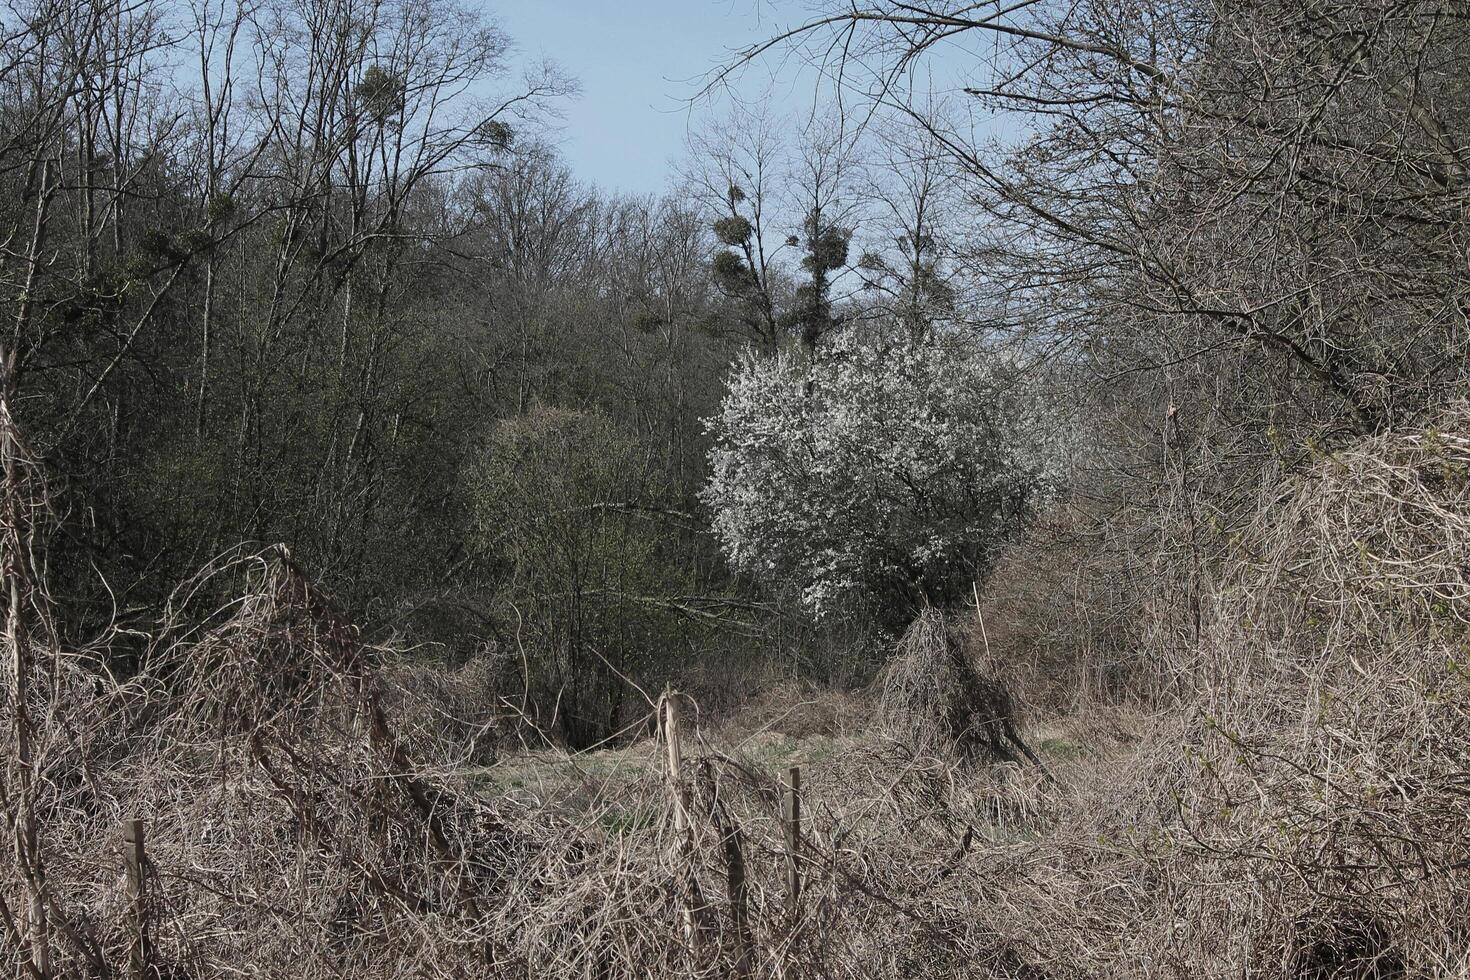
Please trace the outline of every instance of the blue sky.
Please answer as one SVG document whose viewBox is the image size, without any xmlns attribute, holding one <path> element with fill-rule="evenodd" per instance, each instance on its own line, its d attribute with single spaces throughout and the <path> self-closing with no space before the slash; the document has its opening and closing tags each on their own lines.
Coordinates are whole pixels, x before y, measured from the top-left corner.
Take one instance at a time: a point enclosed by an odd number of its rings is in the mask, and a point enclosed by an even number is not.
<svg viewBox="0 0 1470 980">
<path fill-rule="evenodd" d="M 814 5 L 797 0 L 471 0 L 479 3 L 515 42 L 514 62 L 530 65 L 549 58 L 580 83 L 581 93 L 563 103 L 564 115 L 551 136 L 576 176 L 615 193 L 656 194 L 666 189 L 684 149 L 687 132 L 711 114 L 724 115 L 728 101 L 691 103 L 712 69 L 732 62 L 737 52 L 809 19 Z M 738 77 L 737 94 L 746 101 L 771 100 L 793 118 L 830 97 L 830 89 L 816 97 L 817 75 L 801 66 L 800 58 L 773 52 L 766 60 L 747 66 Z M 996 35 L 976 31 L 934 48 L 910 76 L 911 84 L 943 94 L 974 79 L 995 54 Z M 982 112 L 969 118 L 977 136 L 1014 136 L 1019 122 Z"/>
<path fill-rule="evenodd" d="M 574 173 L 607 189 L 637 193 L 661 191 L 682 148 L 691 117 L 686 101 L 698 90 L 701 77 L 737 49 L 767 36 L 777 26 L 763 0 L 485 0 L 487 10 L 518 45 L 517 58 L 530 62 L 549 57 L 581 83 L 581 93 L 565 106 L 565 116 L 555 139 Z"/>
</svg>

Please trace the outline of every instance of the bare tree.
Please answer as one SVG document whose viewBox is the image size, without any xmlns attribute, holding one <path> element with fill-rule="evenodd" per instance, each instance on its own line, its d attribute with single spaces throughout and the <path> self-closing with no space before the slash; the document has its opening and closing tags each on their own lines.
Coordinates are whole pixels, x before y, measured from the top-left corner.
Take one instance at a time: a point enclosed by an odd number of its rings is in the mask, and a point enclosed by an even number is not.
<svg viewBox="0 0 1470 980">
<path fill-rule="evenodd" d="M 858 132 L 849 130 L 843 118 L 818 117 L 813 119 L 799 138 L 796 163 L 789 183 L 794 213 L 800 215 L 800 234 L 789 237 L 802 249 L 801 267 L 808 280 L 796 289 L 787 319 L 805 349 L 813 351 L 821 337 L 840 327 L 841 319 L 833 313 L 832 288 L 847 266 L 853 219 L 860 201 L 854 185 L 858 171 Z"/>
<path fill-rule="evenodd" d="M 1456 374 L 1442 352 L 1459 347 L 1460 277 L 1425 274 L 1454 264 L 1444 251 L 1463 184 L 1458 117 L 1462 31 L 1431 4 L 1365 4 L 1349 9 L 1248 4 L 1219 9 L 1197 4 L 1121 5 L 1099 1 L 999 6 L 943 2 L 839 6 L 746 53 L 746 60 L 783 45 L 818 52 L 817 66 L 853 92 L 907 116 L 938 144 L 998 230 L 987 256 L 1036 329 L 1054 336 L 1062 325 L 1083 349 L 1096 353 L 1118 324 L 1138 324 L 1140 335 L 1167 336 L 1154 363 L 1234 351 L 1265 384 L 1316 399 L 1316 412 L 1342 416 L 1356 430 L 1380 428 L 1424 401 L 1425 385 Z M 1018 153 L 988 144 L 968 111 L 937 120 L 916 106 L 901 78 L 939 44 L 975 53 L 965 90 L 975 110 L 1032 119 Z M 1418 282 L 1411 298 L 1389 283 Z"/>
<path fill-rule="evenodd" d="M 687 179 L 713 216 L 712 225 L 720 246 L 711 259 L 714 281 L 735 306 L 740 331 L 761 351 L 773 354 L 780 341 L 779 300 L 781 273 L 776 259 L 788 238 L 779 234 L 779 192 L 787 166 L 787 147 L 778 120 L 760 110 L 736 106 L 728 117 L 693 135 L 690 142 L 691 162 Z"/>
<path fill-rule="evenodd" d="M 881 297 L 869 314 L 893 319 L 915 343 L 933 338 L 936 326 L 955 320 L 962 268 L 957 256 L 960 242 L 954 238 L 960 204 L 958 182 L 943 147 L 920 130 L 897 123 L 882 130 L 880 155 L 868 167 L 863 196 L 873 212 L 870 231 L 864 240 L 869 247 L 858 260 L 857 269 L 865 291 Z"/>
</svg>

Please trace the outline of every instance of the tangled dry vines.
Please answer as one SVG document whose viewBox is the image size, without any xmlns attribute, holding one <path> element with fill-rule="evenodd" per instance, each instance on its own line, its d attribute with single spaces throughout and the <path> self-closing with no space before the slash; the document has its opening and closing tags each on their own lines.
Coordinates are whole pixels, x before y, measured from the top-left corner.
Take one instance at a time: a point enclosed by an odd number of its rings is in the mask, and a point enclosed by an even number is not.
<svg viewBox="0 0 1470 980">
<path fill-rule="evenodd" d="M 7 968 L 18 977 L 125 976 L 141 961 L 151 977 L 914 977 L 1252 976 L 1289 978 L 1449 976 L 1463 974 L 1467 852 L 1470 649 L 1470 410 L 1459 408 L 1434 430 L 1378 437 L 1321 460 L 1241 535 L 1197 648 L 1172 666 L 1189 684 L 1188 699 L 1157 718 L 1078 714 L 1046 757 L 1055 779 L 1026 764 L 1001 691 L 977 676 L 945 618 L 926 612 L 902 640 L 878 699 L 894 737 L 822 738 L 833 747 L 803 779 L 796 902 L 788 883 L 792 850 L 779 780 L 759 763 L 756 735 L 734 744 L 707 736 L 691 703 L 677 779 L 670 781 L 662 745 L 646 740 L 611 754 L 616 770 L 599 769 L 596 755 L 564 759 L 579 775 L 561 788 L 496 783 L 504 759 L 471 758 L 466 731 L 414 706 L 443 692 L 391 662 L 281 548 L 230 553 L 179 589 L 158 625 L 74 644 L 56 626 L 37 549 L 45 493 L 14 429 L 6 436 L 7 714 L 3 802 L 13 858 L 0 876 L 0 937 Z M 133 816 L 147 821 L 142 895 L 127 890 L 121 828 Z M 126 675 L 109 670 L 131 649 Z"/>
<path fill-rule="evenodd" d="M 1238 909 L 1249 912 L 1253 969 L 1291 976 L 1457 976 L 1467 968 L 1461 923 L 1470 898 L 1466 746 L 1470 744 L 1470 671 L 1470 408 L 1460 403 L 1427 430 L 1377 437 L 1320 461 L 1311 473 L 1263 509 L 1263 517 L 1243 537 L 1233 578 L 1218 595 L 1212 626 L 1193 673 L 1200 688 L 1201 735 L 1194 745 L 1199 776 L 1184 789 L 1182 841 L 1189 852 L 1224 872 Z"/>
<path fill-rule="evenodd" d="M 581 800 L 517 800 L 476 790 L 458 747 L 424 727 L 407 727 L 384 706 L 406 702 L 357 628 L 280 548 L 229 555 L 182 588 L 125 680 L 109 676 L 97 651 L 66 651 L 53 639 L 35 649 L 36 674 L 52 680 L 31 702 L 38 751 L 31 764 L 40 874 L 5 881 L 6 895 L 36 895 L 50 930 L 13 920 L 6 952 L 15 970 L 39 976 L 123 976 L 139 955 L 151 976 L 592 976 L 596 977 L 821 975 L 856 967 L 895 977 L 932 960 L 966 971 L 978 956 L 1026 960 L 1007 940 L 930 899 L 971 851 L 978 817 L 954 801 L 953 775 L 943 764 L 895 746 L 859 765 L 883 768 L 890 783 L 869 801 L 843 790 L 840 814 L 825 803 L 832 783 L 815 781 L 802 834 L 800 902 L 791 905 L 777 782 L 693 733 L 687 764 L 672 794 L 662 782 L 657 748 L 650 745 L 644 774 L 593 787 Z M 133 902 L 122 882 L 121 826 L 136 815 L 148 821 L 141 947 Z M 952 842 L 939 851 L 885 845 L 895 821 L 934 829 Z M 245 586 L 237 599 L 206 613 L 195 607 L 225 586 Z M 43 964 L 31 955 L 43 942 L 49 957 Z"/>
</svg>

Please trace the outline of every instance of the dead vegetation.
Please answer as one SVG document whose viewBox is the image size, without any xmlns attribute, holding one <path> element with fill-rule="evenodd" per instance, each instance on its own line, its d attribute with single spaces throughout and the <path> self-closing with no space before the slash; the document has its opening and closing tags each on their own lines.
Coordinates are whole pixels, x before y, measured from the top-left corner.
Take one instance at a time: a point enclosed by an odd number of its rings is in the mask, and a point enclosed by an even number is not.
<svg viewBox="0 0 1470 980">
<path fill-rule="evenodd" d="M 162 976 L 604 976 L 820 974 L 861 964 L 895 977 L 937 957 L 965 976 L 976 955 L 1025 962 L 1003 937 L 926 897 L 955 873 L 973 848 L 982 814 L 956 795 L 959 773 L 898 743 L 876 742 L 830 760 L 805 793 L 810 809 L 800 840 L 802 892 L 793 906 L 787 888 L 788 850 L 780 817 L 781 784 L 752 755 L 691 736 L 688 765 L 676 790 L 665 784 L 656 744 L 628 750 L 642 761 L 620 772 L 580 772 L 576 794 L 476 793 L 457 747 L 425 727 L 404 731 L 384 703 L 405 703 L 354 626 L 280 551 L 235 555 L 207 573 L 250 583 L 245 596 L 197 626 L 163 624 L 133 678 L 81 684 L 89 665 L 78 660 L 63 699 L 48 703 L 44 731 L 58 741 L 85 730 L 87 739 L 37 765 L 38 782 L 51 790 L 37 805 L 57 971 L 104 975 L 124 973 L 132 955 L 131 905 L 121 888 L 120 827 L 125 816 L 144 814 L 149 829 L 146 958 Z M 881 846 L 898 823 L 934 830 L 896 850 Z M 24 943 L 9 946 L 15 969 L 24 971 Z M 181 593 L 181 616 L 204 579 Z M 672 814 L 682 804 L 689 818 L 679 831 Z M 692 914 L 693 932 L 678 929 L 684 914 Z M 876 771 L 885 782 L 869 794 Z"/>
<path fill-rule="evenodd" d="M 1470 415 L 1458 404 L 1430 429 L 1376 437 L 1322 458 L 1264 503 L 1258 519 L 1238 537 L 1205 614 L 1200 645 L 1171 647 L 1170 667 L 1184 693 L 1155 714 L 1135 746 L 1067 774 L 1050 800 L 1049 821 L 1023 875 L 993 907 L 1014 903 L 1046 923 L 1053 956 L 1084 966 L 1092 975 L 1323 978 L 1445 977 L 1465 972 L 1466 770 L 1467 551 L 1470 547 Z"/>
<path fill-rule="evenodd" d="M 512 754 L 483 754 L 473 732 L 491 741 L 508 712 L 475 707 L 480 677 L 441 677 L 395 665 L 282 549 L 229 554 L 179 590 L 155 629 L 128 638 L 142 653 L 126 678 L 109 673 L 102 652 L 116 633 L 77 648 L 61 642 L 32 543 L 45 498 L 18 454 L 7 489 L 10 648 L 27 684 L 8 686 L 5 798 L 13 855 L 2 880 L 4 953 L 15 976 L 126 976 L 138 954 L 157 977 L 783 976 L 1071 978 L 1113 976 L 1364 978 L 1454 976 L 1465 970 L 1467 667 L 1470 543 L 1470 416 L 1460 407 L 1435 429 L 1379 437 L 1325 458 L 1279 494 L 1233 545 L 1233 561 L 1206 614 L 1202 642 L 1170 663 L 1187 693 L 1161 712 L 1094 705 L 1032 725 L 1023 743 L 1004 689 L 979 674 L 957 623 L 929 610 L 904 635 L 870 705 L 862 696 L 796 691 L 713 728 L 688 704 L 680 779 L 670 783 L 663 743 L 644 739 L 592 754 L 544 753 L 513 777 Z M 135 815 L 148 825 L 142 945 L 122 874 L 121 825 Z M 799 837 L 783 814 L 785 769 L 803 766 Z M 801 889 L 793 901 L 789 871 L 795 850 Z M 237 597 L 218 609 L 207 599 L 227 588 Z"/>
<path fill-rule="evenodd" d="M 962 638 L 940 610 L 925 609 L 899 640 L 894 655 L 878 682 L 878 706 L 882 722 L 902 741 L 920 751 L 939 754 L 956 753 L 962 758 L 1019 763 L 1024 759 L 1039 761 L 1018 733 L 1014 707 L 1008 693 L 998 682 L 982 677 L 964 651 Z"/>
<path fill-rule="evenodd" d="M 581 774 L 576 794 L 484 793 L 472 786 L 463 743 L 413 719 L 411 694 L 342 610 L 280 548 L 229 555 L 180 590 L 127 679 L 108 676 L 94 652 L 65 650 L 54 640 L 30 646 L 35 686 L 26 731 L 39 749 L 29 762 L 11 746 L 12 770 L 34 787 L 35 851 L 5 883 L 6 893 L 43 910 L 30 923 L 8 915 L 10 967 L 37 976 L 125 974 L 141 961 L 151 976 L 634 976 L 823 974 L 867 963 L 881 975 L 904 976 L 916 963 L 947 962 L 962 976 L 976 958 L 1024 962 L 1009 940 L 928 901 L 928 893 L 954 875 L 973 847 L 979 814 L 956 800 L 957 772 L 898 743 L 877 743 L 832 762 L 841 784 L 824 774 L 807 788 L 808 814 L 797 839 L 802 887 L 794 902 L 788 884 L 791 840 L 779 814 L 781 784 L 746 754 L 704 742 L 691 725 L 687 766 L 676 786 L 666 785 L 657 746 L 646 743 L 644 764 L 627 773 Z M 122 886 L 121 826 L 134 815 L 147 821 L 147 858 L 140 906 Z M 936 829 L 948 843 L 937 850 L 911 836 L 900 850 L 880 848 L 897 822 Z M 213 611 L 198 606 L 223 586 L 240 587 L 238 598 Z M 867 793 L 875 771 L 885 773 L 881 789 Z"/>
<path fill-rule="evenodd" d="M 1238 561 L 1217 597 L 1205 641 L 1186 668 L 1197 689 L 1198 721 L 1187 750 L 1195 776 L 1182 789 L 1179 842 L 1249 917 L 1248 969 L 1281 976 L 1449 976 L 1466 969 L 1463 916 L 1470 894 L 1465 831 L 1470 814 L 1464 787 L 1470 731 L 1466 663 L 1470 648 L 1470 409 L 1461 402 L 1425 430 L 1377 437 L 1325 458 L 1271 501 L 1237 546 Z M 1200 925 L 1218 931 L 1227 921 L 1206 915 Z"/>
</svg>

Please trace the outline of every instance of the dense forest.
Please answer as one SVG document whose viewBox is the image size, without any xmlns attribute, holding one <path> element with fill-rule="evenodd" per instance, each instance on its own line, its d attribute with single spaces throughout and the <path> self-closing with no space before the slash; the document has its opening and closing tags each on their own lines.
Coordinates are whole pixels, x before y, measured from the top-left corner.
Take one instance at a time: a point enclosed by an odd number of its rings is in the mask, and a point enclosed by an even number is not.
<svg viewBox="0 0 1470 980">
<path fill-rule="evenodd" d="M 1076 0 L 754 3 L 766 41 L 709 55 L 709 75 L 685 86 L 689 136 L 662 195 L 620 195 L 571 170 L 557 149 L 561 110 L 578 97 L 577 65 L 528 64 L 487 4 L 441 0 L 21 0 L 0 8 L 0 542 L 6 651 L 0 954 L 19 976 L 1078 977 L 1444 978 L 1465 971 L 1470 590 L 1470 188 L 1470 8 L 1456 0 Z M 147 818 L 151 856 L 118 864 L 122 818 Z"/>
</svg>

